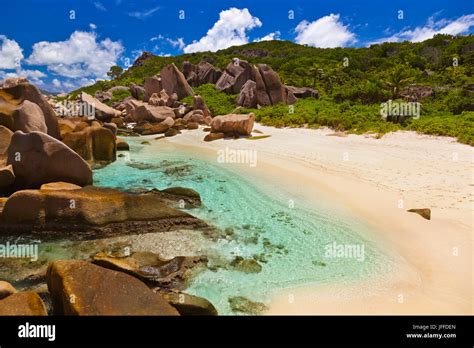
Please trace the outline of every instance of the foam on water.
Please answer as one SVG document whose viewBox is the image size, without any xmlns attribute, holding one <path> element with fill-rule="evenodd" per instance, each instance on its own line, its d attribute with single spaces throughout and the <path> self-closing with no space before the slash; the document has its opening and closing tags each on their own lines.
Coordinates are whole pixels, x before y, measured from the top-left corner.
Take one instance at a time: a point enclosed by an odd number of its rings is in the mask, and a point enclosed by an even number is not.
<svg viewBox="0 0 474 348">
<path fill-rule="evenodd" d="M 376 276 L 388 272 L 392 264 L 367 236 L 369 227 L 350 214 L 341 207 L 337 209 L 322 202 L 300 202 L 291 209 L 288 203 L 289 197 L 284 188 L 269 184 L 257 178 L 241 175 L 198 154 L 191 155 L 166 142 L 151 140 L 152 145 L 141 145 L 138 139 L 129 138 L 130 153 L 105 168 L 95 171 L 94 176 L 95 185 L 128 189 L 136 188 L 163 189 L 172 186 L 191 187 L 200 193 L 204 207 L 188 210 L 188 212 L 227 232 L 230 236 L 208 244 L 206 252 L 217 260 L 221 257 L 230 260 L 239 255 L 245 258 L 257 257 L 263 267 L 260 273 L 245 273 L 228 269 L 218 268 L 202 272 L 193 278 L 187 292 L 209 299 L 218 309 L 220 314 L 231 314 L 227 298 L 235 296 L 243 296 L 253 301 L 268 302 L 273 293 L 281 289 L 308 284 L 348 283 Z M 325 246 L 335 242 L 339 244 L 364 245 L 364 261 L 359 261 L 352 257 L 329 258 L 325 256 Z"/>
</svg>

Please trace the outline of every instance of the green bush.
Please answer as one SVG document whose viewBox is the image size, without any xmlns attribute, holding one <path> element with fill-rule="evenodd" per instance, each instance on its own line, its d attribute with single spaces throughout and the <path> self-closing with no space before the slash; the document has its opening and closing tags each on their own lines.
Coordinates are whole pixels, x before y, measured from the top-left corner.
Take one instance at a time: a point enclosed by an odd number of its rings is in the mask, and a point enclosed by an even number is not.
<svg viewBox="0 0 474 348">
<path fill-rule="evenodd" d="M 237 95 L 227 94 L 221 91 L 217 90 L 213 84 L 205 84 L 194 88 L 195 94 L 200 95 L 204 100 L 206 104 L 210 110 L 213 116 L 228 114 L 232 112 L 236 107 L 236 101 Z M 192 105 L 193 101 L 193 96 L 188 96 L 190 97 L 183 98 L 182 102 Z"/>
</svg>

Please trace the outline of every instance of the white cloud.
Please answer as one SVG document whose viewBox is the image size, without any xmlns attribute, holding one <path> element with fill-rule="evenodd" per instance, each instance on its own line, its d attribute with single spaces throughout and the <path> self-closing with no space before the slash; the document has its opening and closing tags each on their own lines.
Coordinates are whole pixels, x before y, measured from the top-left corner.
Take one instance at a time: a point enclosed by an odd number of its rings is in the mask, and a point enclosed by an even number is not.
<svg viewBox="0 0 474 348">
<path fill-rule="evenodd" d="M 91 30 L 96 30 L 97 29 L 97 25 L 93 24 L 95 23 L 91 23 L 90 22 L 89 27 Z"/>
<path fill-rule="evenodd" d="M 201 51 L 215 51 L 232 46 L 245 44 L 249 42 L 246 32 L 256 27 L 263 26 L 259 18 L 252 16 L 247 8 L 241 9 L 231 8 L 220 12 L 218 21 L 214 24 L 212 28 L 208 30 L 207 34 L 198 41 L 194 41 L 190 44 L 184 47 L 184 52 L 189 53 Z"/>
<path fill-rule="evenodd" d="M 165 39 L 174 47 L 177 47 L 182 50 L 186 45 L 185 44 L 183 38 L 178 38 L 177 40 L 173 40 L 169 38 Z"/>
<path fill-rule="evenodd" d="M 437 34 L 446 34 L 455 35 L 469 33 L 470 28 L 474 26 L 474 14 L 465 15 L 453 20 L 443 19 L 437 20 L 433 19 L 436 14 L 428 18 L 426 25 L 417 27 L 412 30 L 406 28 L 399 32 L 389 37 L 379 39 L 368 44 L 370 45 L 385 42 L 399 42 L 407 40 L 414 42 L 420 42 L 431 38 Z"/>
<path fill-rule="evenodd" d="M 70 38 L 64 41 L 54 42 L 41 41 L 33 45 L 33 51 L 27 60 L 28 64 L 35 65 L 46 65 L 48 70 L 65 77 L 74 78 L 79 78 L 83 77 L 92 78 L 107 78 L 106 73 L 112 65 L 116 65 L 117 60 L 123 52 L 124 48 L 120 42 L 111 40 L 107 38 L 99 42 L 95 33 L 76 31 L 71 34 Z"/>
<path fill-rule="evenodd" d="M 162 35 L 160 33 L 159 35 L 151 38 L 150 41 L 153 41 L 151 42 L 158 40 L 162 40 L 166 38 Z"/>
<path fill-rule="evenodd" d="M 8 72 L 0 71 L 0 78 L 2 79 L 12 77 L 25 77 L 31 82 L 35 84 L 42 85 L 43 83 L 44 82 L 40 79 L 46 77 L 47 75 L 42 72 L 38 70 L 31 70 L 18 68 L 16 71 L 12 72 Z"/>
<path fill-rule="evenodd" d="M 23 50 L 16 41 L 9 39 L 4 35 L 0 35 L 0 69 L 15 69 L 19 67 L 21 61 L 24 57 L 22 52 Z"/>
<path fill-rule="evenodd" d="M 306 44 L 312 46 L 324 48 L 343 47 L 349 44 L 356 42 L 356 35 L 349 30 L 340 20 L 340 14 L 330 14 L 330 15 L 322 17 L 312 22 L 304 20 L 299 23 L 295 29 L 297 34 L 295 41 L 300 44 Z"/>
<path fill-rule="evenodd" d="M 279 40 L 281 35 L 280 31 L 276 31 L 268 34 L 263 37 L 255 39 L 254 42 L 267 41 L 275 40 Z"/>
<path fill-rule="evenodd" d="M 150 16 L 161 8 L 162 7 L 158 6 L 157 7 L 144 11 L 136 11 L 127 13 L 129 16 L 142 20 Z"/>
<path fill-rule="evenodd" d="M 94 5 L 96 8 L 97 9 L 101 11 L 107 11 L 107 10 L 103 4 L 101 2 L 97 1 L 93 3 L 95 4 Z"/>
<path fill-rule="evenodd" d="M 52 82 L 53 86 L 56 88 L 60 88 L 62 84 L 60 83 L 62 82 L 57 79 L 53 79 Z"/>
</svg>

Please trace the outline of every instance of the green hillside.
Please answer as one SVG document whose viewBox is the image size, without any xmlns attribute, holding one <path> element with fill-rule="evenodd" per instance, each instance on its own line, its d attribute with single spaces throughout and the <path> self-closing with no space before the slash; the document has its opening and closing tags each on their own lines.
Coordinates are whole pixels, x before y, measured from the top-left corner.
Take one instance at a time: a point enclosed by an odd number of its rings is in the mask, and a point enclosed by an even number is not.
<svg viewBox="0 0 474 348">
<path fill-rule="evenodd" d="M 157 74 L 166 64 L 175 63 L 180 69 L 186 60 L 196 64 L 203 59 L 222 69 L 235 57 L 254 63 L 266 63 L 278 72 L 283 82 L 288 85 L 312 87 L 318 90 L 321 98 L 299 100 L 290 111 L 287 105 L 277 105 L 254 110 L 239 109 L 240 112 L 254 111 L 258 121 L 279 127 L 306 125 L 310 127 L 329 126 L 335 129 L 359 133 L 370 131 L 382 134 L 391 130 L 402 129 L 414 130 L 428 134 L 454 136 L 461 142 L 474 145 L 474 35 L 462 36 L 439 35 L 420 43 L 386 43 L 365 48 L 343 48 L 325 49 L 303 46 L 287 41 L 271 41 L 259 42 L 212 52 L 186 54 L 174 57 L 152 57 L 144 61 L 142 66 L 132 67 L 115 80 L 101 81 L 72 93 L 74 95 L 83 90 L 91 94 L 117 85 L 142 84 L 145 78 Z M 435 94 L 421 100 L 421 117 L 415 120 L 410 118 L 401 124 L 387 122 L 380 117 L 380 103 L 390 100 L 402 100 L 399 91 L 411 84 L 433 87 Z M 212 85 L 202 85 L 194 90 L 202 95 L 212 111 L 216 114 L 231 112 L 235 107 L 235 97 L 216 91 Z"/>
</svg>

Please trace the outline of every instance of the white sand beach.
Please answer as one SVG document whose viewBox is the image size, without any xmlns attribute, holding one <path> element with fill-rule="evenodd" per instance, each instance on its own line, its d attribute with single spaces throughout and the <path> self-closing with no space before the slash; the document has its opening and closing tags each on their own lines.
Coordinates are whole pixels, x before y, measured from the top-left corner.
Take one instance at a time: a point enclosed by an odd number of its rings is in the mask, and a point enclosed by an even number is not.
<svg viewBox="0 0 474 348">
<path fill-rule="evenodd" d="M 377 234 L 372 236 L 381 247 L 399 255 L 402 261 L 394 273 L 375 283 L 361 283 L 354 286 L 306 287 L 284 290 L 272 299 L 268 314 L 474 314 L 473 299 L 473 191 L 474 187 L 473 148 L 459 143 L 451 138 L 420 135 L 413 132 L 399 132 L 385 135 L 382 139 L 362 135 L 330 136 L 332 130 L 292 129 L 277 129 L 256 124 L 254 128 L 272 137 L 255 140 L 219 140 L 209 143 L 202 141 L 206 133 L 202 131 L 183 131 L 182 135 L 161 140 L 190 147 L 217 157 L 217 150 L 226 148 L 255 150 L 258 156 L 256 170 L 244 169 L 255 175 L 265 176 L 315 199 L 322 196 L 346 207 L 373 227 Z M 431 208 L 431 220 L 426 220 L 417 214 L 406 212 L 412 208 Z"/>
</svg>

